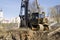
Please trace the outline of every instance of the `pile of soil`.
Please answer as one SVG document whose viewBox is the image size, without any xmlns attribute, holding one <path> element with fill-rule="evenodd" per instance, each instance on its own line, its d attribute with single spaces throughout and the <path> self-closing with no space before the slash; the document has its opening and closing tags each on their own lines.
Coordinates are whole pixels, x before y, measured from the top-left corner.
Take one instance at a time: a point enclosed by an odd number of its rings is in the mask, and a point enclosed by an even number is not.
<svg viewBox="0 0 60 40">
<path fill-rule="evenodd" d="M 5 32 L 0 31 L 0 40 L 60 40 L 60 32 L 56 32 L 56 33 L 50 36 L 47 34 L 51 33 L 47 31 L 42 32 L 40 31 L 34 31 L 27 29 L 26 30 L 24 29 L 22 30 L 13 30 L 3 31 Z"/>
</svg>

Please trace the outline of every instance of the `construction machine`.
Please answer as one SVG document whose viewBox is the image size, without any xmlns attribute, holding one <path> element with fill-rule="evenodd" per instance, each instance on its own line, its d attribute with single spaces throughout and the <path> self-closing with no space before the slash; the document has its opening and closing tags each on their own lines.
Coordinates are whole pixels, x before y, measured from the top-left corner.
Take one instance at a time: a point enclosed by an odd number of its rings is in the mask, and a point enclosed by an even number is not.
<svg viewBox="0 0 60 40">
<path fill-rule="evenodd" d="M 29 0 L 21 0 L 21 6 L 20 15 L 19 16 L 21 20 L 20 27 L 27 28 L 29 28 L 35 31 L 35 30 L 39 30 L 40 28 L 39 24 L 43 25 L 44 29 L 44 31 L 49 29 L 47 23 L 46 21 L 45 23 L 45 13 L 44 12 L 40 13 L 39 10 L 38 4 L 37 6 L 38 12 L 35 12 L 31 14 L 32 13 L 28 13 L 30 12 L 28 9 Z M 36 3 L 37 3 L 37 2 L 36 1 Z"/>
</svg>

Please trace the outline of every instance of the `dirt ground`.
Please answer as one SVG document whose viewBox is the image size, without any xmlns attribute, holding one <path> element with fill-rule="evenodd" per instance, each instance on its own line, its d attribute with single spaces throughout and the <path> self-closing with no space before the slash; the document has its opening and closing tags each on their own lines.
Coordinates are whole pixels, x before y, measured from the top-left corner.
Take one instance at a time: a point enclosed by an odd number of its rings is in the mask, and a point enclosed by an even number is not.
<svg viewBox="0 0 60 40">
<path fill-rule="evenodd" d="M 0 30 L 0 40 L 60 40 L 60 32 L 57 32 L 50 36 L 48 34 L 51 32 L 47 31 L 43 31 L 45 32 L 39 31 L 34 31 L 27 29 L 18 29 L 20 30 L 16 29 L 18 30 L 7 30 L 9 31 L 3 30 L 5 31 Z"/>
</svg>

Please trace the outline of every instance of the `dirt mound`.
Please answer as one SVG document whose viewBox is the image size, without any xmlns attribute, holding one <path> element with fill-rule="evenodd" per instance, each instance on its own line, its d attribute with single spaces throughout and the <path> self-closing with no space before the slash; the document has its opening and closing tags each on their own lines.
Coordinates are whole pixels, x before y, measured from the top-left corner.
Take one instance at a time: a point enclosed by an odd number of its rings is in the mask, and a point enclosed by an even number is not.
<svg viewBox="0 0 60 40">
<path fill-rule="evenodd" d="M 60 40 L 60 32 L 56 32 L 50 36 L 50 33 L 52 32 L 43 31 L 45 32 L 38 31 L 34 31 L 26 29 L 27 30 L 12 30 L 6 31 L 4 32 L 0 31 L 0 40 Z M 49 35 L 48 36 L 48 34 L 49 34 Z"/>
</svg>

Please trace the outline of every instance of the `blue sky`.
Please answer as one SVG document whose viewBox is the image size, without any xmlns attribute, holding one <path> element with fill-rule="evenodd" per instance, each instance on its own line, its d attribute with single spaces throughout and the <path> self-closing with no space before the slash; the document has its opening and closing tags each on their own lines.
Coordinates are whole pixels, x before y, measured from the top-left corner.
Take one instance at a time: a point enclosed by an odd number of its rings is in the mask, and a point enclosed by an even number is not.
<svg viewBox="0 0 60 40">
<path fill-rule="evenodd" d="M 8 18 L 15 17 L 19 16 L 20 10 L 20 6 L 21 0 L 0 0 L 0 10 L 2 8 L 4 13 L 4 17 Z M 47 9 L 50 7 L 52 7 L 56 5 L 60 5 L 60 0 L 39 0 L 40 6 L 44 7 L 44 9 L 47 13 Z M 31 1 L 33 0 L 29 0 Z"/>
</svg>

